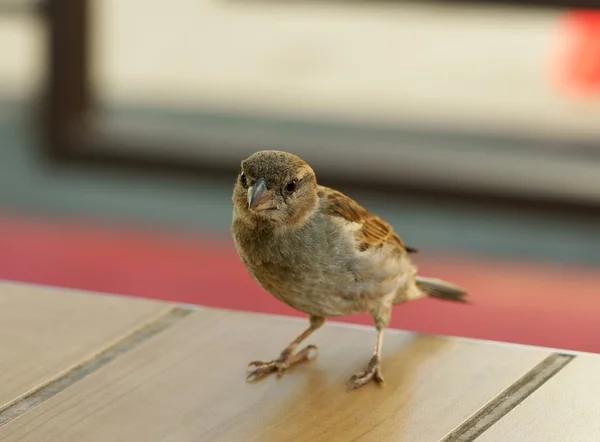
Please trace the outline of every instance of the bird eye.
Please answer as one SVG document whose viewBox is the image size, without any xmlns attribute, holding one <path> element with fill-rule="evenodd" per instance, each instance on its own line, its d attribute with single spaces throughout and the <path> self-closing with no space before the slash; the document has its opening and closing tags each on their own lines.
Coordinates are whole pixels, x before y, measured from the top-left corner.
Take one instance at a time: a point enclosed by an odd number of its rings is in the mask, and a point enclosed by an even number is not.
<svg viewBox="0 0 600 442">
<path fill-rule="evenodd" d="M 288 193 L 292 193 L 296 190 L 297 186 L 297 182 L 298 183 L 296 179 L 293 179 L 286 184 L 286 190 Z"/>
<path fill-rule="evenodd" d="M 247 187 L 247 180 L 245 172 L 242 171 L 240 175 L 240 181 L 243 187 Z"/>
</svg>

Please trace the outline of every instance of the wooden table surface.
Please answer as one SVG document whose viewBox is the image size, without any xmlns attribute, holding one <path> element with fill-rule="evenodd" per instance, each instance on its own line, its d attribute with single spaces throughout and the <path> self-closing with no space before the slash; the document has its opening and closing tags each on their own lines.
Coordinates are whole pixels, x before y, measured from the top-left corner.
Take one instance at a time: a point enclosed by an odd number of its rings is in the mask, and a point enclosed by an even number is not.
<svg viewBox="0 0 600 442">
<path fill-rule="evenodd" d="M 383 365 L 386 387 L 370 385 L 348 393 L 345 381 L 368 361 L 375 339 L 374 329 L 330 323 L 310 339 L 321 349 L 316 360 L 293 368 L 280 379 L 273 377 L 252 384 L 245 382 L 245 367 L 250 360 L 274 358 L 307 323 L 296 319 L 173 305 L 160 302 L 0 282 L 0 332 L 4 338 L 0 360 L 0 438 L 1 442 L 87 441 L 349 441 L 464 441 L 478 439 L 486 441 L 600 441 L 600 356 L 562 353 L 544 349 L 389 331 L 384 342 Z"/>
</svg>

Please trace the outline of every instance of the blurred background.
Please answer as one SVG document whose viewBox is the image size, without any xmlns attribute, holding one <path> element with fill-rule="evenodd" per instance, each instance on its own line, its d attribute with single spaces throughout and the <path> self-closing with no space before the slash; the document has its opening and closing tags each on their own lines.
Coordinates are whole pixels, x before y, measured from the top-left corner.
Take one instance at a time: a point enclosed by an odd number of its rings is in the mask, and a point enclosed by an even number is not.
<svg viewBox="0 0 600 442">
<path fill-rule="evenodd" d="M 470 289 L 474 305 L 465 307 L 425 300 L 395 309 L 393 328 L 587 351 L 599 352 L 598 323 L 600 316 L 600 15 L 584 2 L 555 1 L 471 2 L 343 1 L 148 0 L 143 3 L 120 0 L 0 0 L 0 278 L 218 307 L 291 315 L 299 314 L 271 298 L 250 279 L 237 256 L 230 237 L 231 192 L 240 161 L 258 149 L 280 149 L 296 153 L 312 165 L 321 183 L 337 187 L 394 225 L 406 243 L 421 250 L 415 259 L 421 273 L 448 279 Z M 369 325 L 365 315 L 343 320 Z"/>
</svg>

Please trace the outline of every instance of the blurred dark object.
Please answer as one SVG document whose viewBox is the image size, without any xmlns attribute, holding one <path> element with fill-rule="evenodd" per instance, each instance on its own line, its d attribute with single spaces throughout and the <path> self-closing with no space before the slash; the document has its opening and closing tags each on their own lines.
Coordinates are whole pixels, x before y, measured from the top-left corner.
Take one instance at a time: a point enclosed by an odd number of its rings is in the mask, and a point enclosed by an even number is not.
<svg viewBox="0 0 600 442">
<path fill-rule="evenodd" d="M 49 67 L 45 87 L 45 99 L 42 114 L 42 120 L 44 140 L 51 156 L 57 159 L 63 159 L 80 150 L 81 145 L 90 137 L 85 127 L 85 119 L 92 109 L 92 94 L 90 85 L 89 40 L 89 5 L 87 0 L 66 0 L 56 1 L 50 0 L 45 3 L 44 12 L 48 21 L 47 60 Z"/>
<path fill-rule="evenodd" d="M 386 148 L 370 151 L 367 139 L 354 145 L 341 141 L 332 149 L 324 149 L 318 144 L 302 147 L 303 157 L 319 165 L 321 182 L 332 185 L 449 199 L 472 201 L 482 204 L 505 204 L 524 208 L 600 215 L 600 185 L 594 186 L 594 174 L 600 164 L 598 142 L 587 142 L 575 139 L 570 142 L 523 138 L 512 134 L 474 133 L 422 131 L 413 127 L 398 127 L 391 129 L 365 128 L 365 132 L 374 131 L 392 140 L 400 135 L 415 142 L 400 151 Z M 93 165 L 107 165 L 157 171 L 224 176 L 230 179 L 236 171 L 239 160 L 253 151 L 270 148 L 295 151 L 293 143 L 265 144 L 242 139 L 222 141 L 211 138 L 176 136 L 172 134 L 149 131 L 122 130 L 108 126 L 97 119 L 91 80 L 90 41 L 90 2 L 83 0 L 47 0 L 45 8 L 49 27 L 48 50 L 49 66 L 42 117 L 44 141 L 49 157 L 55 161 Z M 550 1 L 533 1 L 475 2 L 479 4 L 488 3 L 572 7 L 588 7 L 594 2 Z M 423 144 L 476 147 L 497 144 L 502 148 L 479 152 L 470 149 L 444 150 L 424 149 Z M 342 124 L 332 128 L 340 133 L 351 132 L 356 125 Z M 565 153 L 588 159 L 577 164 L 570 164 Z M 339 163 L 340 148 L 345 152 L 345 162 Z M 190 151 L 196 152 L 194 156 L 185 156 Z"/>
</svg>

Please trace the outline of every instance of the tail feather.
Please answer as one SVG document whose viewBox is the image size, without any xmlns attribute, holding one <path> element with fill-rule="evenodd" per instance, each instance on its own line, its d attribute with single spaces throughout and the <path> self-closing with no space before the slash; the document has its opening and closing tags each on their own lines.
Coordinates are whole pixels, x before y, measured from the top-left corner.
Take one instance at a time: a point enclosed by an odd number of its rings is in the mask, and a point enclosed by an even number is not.
<svg viewBox="0 0 600 442">
<path fill-rule="evenodd" d="M 439 279 L 417 276 L 416 281 L 419 288 L 428 296 L 439 299 L 449 301 L 465 303 L 470 303 L 466 298 L 467 292 L 463 288 Z"/>
</svg>

